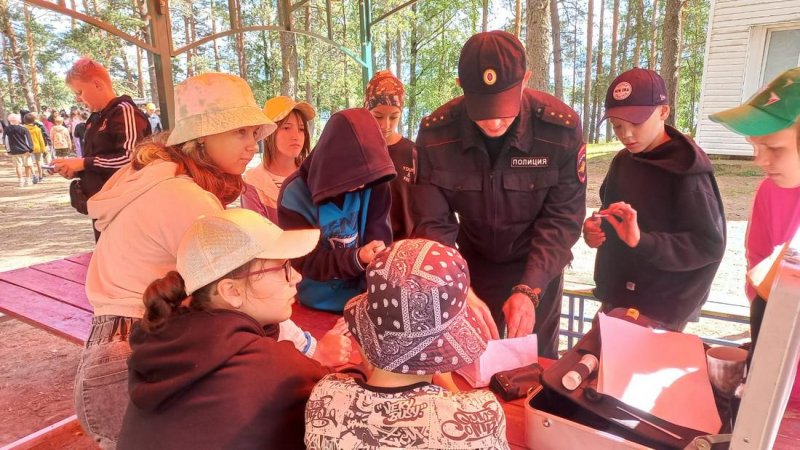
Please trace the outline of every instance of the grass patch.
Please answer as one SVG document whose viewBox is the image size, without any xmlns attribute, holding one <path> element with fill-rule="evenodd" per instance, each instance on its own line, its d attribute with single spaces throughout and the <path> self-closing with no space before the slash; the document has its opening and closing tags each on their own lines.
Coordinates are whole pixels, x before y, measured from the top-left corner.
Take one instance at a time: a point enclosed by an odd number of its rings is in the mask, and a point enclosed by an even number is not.
<svg viewBox="0 0 800 450">
<path fill-rule="evenodd" d="M 617 141 L 613 141 L 608 143 L 593 143 L 587 144 L 587 154 L 589 157 L 600 154 L 611 152 L 616 152 L 622 148 L 622 145 Z"/>
<path fill-rule="evenodd" d="M 749 161 L 724 161 L 714 160 L 712 163 L 716 176 L 752 177 L 757 178 L 763 177 L 763 173 L 761 169 L 753 165 L 753 163 Z"/>
</svg>

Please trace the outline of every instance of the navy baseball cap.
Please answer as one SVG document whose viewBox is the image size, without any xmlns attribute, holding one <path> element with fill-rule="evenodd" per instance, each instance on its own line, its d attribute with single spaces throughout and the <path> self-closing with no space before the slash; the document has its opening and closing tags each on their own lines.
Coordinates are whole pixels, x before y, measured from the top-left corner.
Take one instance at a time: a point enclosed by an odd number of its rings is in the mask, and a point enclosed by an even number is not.
<svg viewBox="0 0 800 450">
<path fill-rule="evenodd" d="M 605 101 L 605 113 L 602 120 L 613 117 L 637 124 L 644 122 L 651 116 L 658 106 L 669 105 L 666 84 L 662 77 L 654 71 L 640 68 L 634 68 L 619 75 L 611 84 L 608 89 Z"/>
<path fill-rule="evenodd" d="M 521 100 L 521 84 L 526 74 L 526 55 L 522 43 L 513 35 L 504 31 L 497 30 L 475 34 L 469 38 L 462 48 L 458 65 L 458 73 L 459 81 L 464 93 L 464 99 L 468 116 L 473 121 L 502 118 L 516 117 L 519 113 Z"/>
</svg>

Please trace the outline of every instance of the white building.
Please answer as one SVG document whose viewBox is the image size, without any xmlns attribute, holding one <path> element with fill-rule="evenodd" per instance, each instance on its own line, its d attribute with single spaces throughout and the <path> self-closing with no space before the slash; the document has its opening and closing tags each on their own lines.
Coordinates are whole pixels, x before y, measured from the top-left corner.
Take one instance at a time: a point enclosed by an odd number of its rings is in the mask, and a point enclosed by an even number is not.
<svg viewBox="0 0 800 450">
<path fill-rule="evenodd" d="M 749 98 L 763 85 L 785 70 L 800 65 L 800 0 L 711 0 L 702 90 L 700 102 L 700 118 L 697 131 L 697 140 L 701 147 L 711 154 L 737 155 L 752 156 L 752 148 L 740 137 L 708 119 L 709 114 L 738 105 Z"/>
</svg>

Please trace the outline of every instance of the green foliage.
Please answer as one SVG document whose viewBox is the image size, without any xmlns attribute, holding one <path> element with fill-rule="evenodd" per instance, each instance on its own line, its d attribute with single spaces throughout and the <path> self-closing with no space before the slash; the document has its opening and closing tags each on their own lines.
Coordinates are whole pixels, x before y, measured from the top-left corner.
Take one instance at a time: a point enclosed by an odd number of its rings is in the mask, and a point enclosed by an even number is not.
<svg viewBox="0 0 800 450">
<path fill-rule="evenodd" d="M 406 106 L 403 119 L 404 132 L 413 138 L 421 118 L 462 92 L 455 82 L 460 48 L 469 36 L 481 29 L 482 0 L 421 0 L 376 24 L 372 29 L 374 71 L 388 68 L 396 73 L 398 58 L 402 63 L 398 75 L 406 84 Z M 309 0 L 292 13 L 298 71 L 296 97 L 309 100 L 318 110 L 321 123 L 333 113 L 344 108 L 361 106 L 363 102 L 362 67 L 353 57 L 361 58 L 358 0 Z M 107 66 L 119 92 L 150 99 L 151 81 L 147 68 L 153 61 L 146 56 L 142 62 L 143 92 L 139 92 L 135 47 L 117 37 L 77 20 L 73 28 L 68 17 L 32 7 L 33 20 L 26 24 L 22 17 L 20 0 L 10 0 L 10 19 L 25 57 L 25 27 L 33 31 L 41 103 L 67 108 L 75 101 L 62 82 L 65 71 L 78 56 L 87 55 Z M 267 26 L 275 29 L 247 32 L 243 38 L 245 74 L 259 103 L 281 93 L 282 63 L 277 1 L 240 0 L 242 26 Z M 688 0 L 685 16 L 678 125 L 683 130 L 694 130 L 702 70 L 705 30 L 709 0 Z M 560 0 L 560 9 L 564 75 L 564 100 L 578 111 L 582 108 L 584 85 L 586 4 L 580 0 Z M 171 0 L 169 4 L 174 45 L 176 49 L 217 32 L 229 31 L 231 17 L 228 0 Z M 240 74 L 236 37 L 231 35 L 197 47 L 172 59 L 173 83 L 180 82 L 190 75 L 213 70 Z M 664 0 L 659 0 L 659 21 L 651 23 L 653 0 L 643 0 L 644 11 L 630 11 L 631 1 L 621 0 L 618 50 L 623 50 L 626 16 L 632 15 L 626 52 L 618 57 L 628 68 L 635 64 L 631 59 L 636 35 L 642 38 L 640 65 L 647 65 L 650 39 L 663 22 Z M 75 2 L 79 11 L 99 18 L 142 40 L 149 31 L 138 10 L 142 0 L 88 0 Z M 9 86 L 3 69 L 0 73 L 0 87 L 6 107 L 16 107 L 25 100 L 18 86 Z M 603 75 L 610 72 L 611 16 L 612 0 L 606 0 Z M 406 0 L 372 0 L 372 20 L 403 4 Z M 515 2 L 511 0 L 491 0 L 489 10 L 491 16 L 497 7 L 513 12 Z M 604 75 L 596 82 L 600 100 L 610 79 Z M 514 21 L 513 14 L 495 25 L 511 31 Z M 328 2 L 332 6 L 330 30 L 325 9 Z M 329 38 L 337 44 L 332 45 L 307 34 Z M 522 31 L 524 41 L 525 19 L 521 17 Z M 318 135 L 322 127 L 316 126 L 313 134 Z M 657 49 L 661 38 L 656 32 Z"/>
</svg>

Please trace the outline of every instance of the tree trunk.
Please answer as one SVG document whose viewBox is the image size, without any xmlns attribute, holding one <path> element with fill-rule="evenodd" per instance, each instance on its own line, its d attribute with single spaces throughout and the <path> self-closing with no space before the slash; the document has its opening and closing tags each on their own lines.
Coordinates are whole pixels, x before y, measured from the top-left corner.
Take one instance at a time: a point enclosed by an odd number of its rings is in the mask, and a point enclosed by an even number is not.
<svg viewBox="0 0 800 450">
<path fill-rule="evenodd" d="M 635 0 L 636 9 L 635 14 L 636 15 L 635 42 L 634 52 L 632 62 L 632 67 L 639 67 L 641 63 L 641 53 L 643 28 L 644 17 L 643 0 Z"/>
<path fill-rule="evenodd" d="M 653 0 L 653 9 L 651 25 L 652 27 L 652 33 L 649 51 L 648 56 L 648 69 L 652 70 L 656 70 L 657 66 L 657 54 L 656 52 L 658 32 L 659 27 L 657 26 L 658 22 L 658 16 L 659 0 Z"/>
<path fill-rule="evenodd" d="M 343 79 L 344 91 L 345 107 L 350 109 L 350 98 L 348 86 L 348 82 L 349 78 L 348 73 L 348 66 L 349 58 L 342 54 L 342 58 L 344 62 L 343 67 Z M 342 2 L 342 14 L 343 32 L 343 36 L 347 37 L 347 12 L 345 2 Z"/>
<path fill-rule="evenodd" d="M 488 31 L 488 14 L 489 0 L 482 0 L 482 31 L 484 32 Z"/>
<path fill-rule="evenodd" d="M 18 81 L 17 85 L 22 90 L 26 103 L 27 109 L 31 110 L 36 109 L 36 105 L 35 100 L 28 83 L 27 70 L 24 65 L 20 50 L 11 23 L 8 6 L 6 0 L 2 0 L 0 4 L 0 22 L 3 30 L 8 39 L 10 54 L 13 64 L 17 68 Z"/>
<path fill-rule="evenodd" d="M 591 86 L 593 39 L 593 16 L 594 0 L 588 0 L 587 21 L 586 51 L 586 55 L 583 103 L 583 139 L 588 142 L 589 136 L 589 125 L 591 106 Z"/>
<path fill-rule="evenodd" d="M 552 31 L 553 53 L 554 75 L 554 92 L 555 96 L 563 101 L 563 58 L 561 42 L 561 31 L 559 9 L 558 4 L 558 0 L 550 0 L 551 27 Z"/>
<path fill-rule="evenodd" d="M 185 41 L 187 44 L 191 43 L 190 26 L 190 12 L 184 12 L 183 20 L 184 24 L 184 33 Z M 186 71 L 187 77 L 192 77 L 194 74 L 192 59 L 193 59 L 193 55 L 191 50 L 185 52 L 186 62 Z"/>
<path fill-rule="evenodd" d="M 392 53 L 393 43 L 388 32 L 387 31 L 385 42 L 385 68 L 390 71 L 392 70 L 391 55 Z"/>
<path fill-rule="evenodd" d="M 608 82 L 611 83 L 617 75 L 617 50 L 618 40 L 617 36 L 619 29 L 619 12 L 620 0 L 613 0 L 612 34 L 610 62 L 610 66 Z M 605 132 L 606 142 L 611 142 L 612 131 L 610 122 L 606 121 L 606 130 Z"/>
<path fill-rule="evenodd" d="M 402 48 L 403 50 L 402 41 L 402 32 L 398 30 L 395 45 L 395 73 L 397 77 L 402 77 Z M 398 132 L 402 133 L 404 123 L 403 114 L 401 114 L 398 123 Z M 412 134 L 406 134 L 406 136 L 412 136 Z M 406 92 L 408 91 L 408 87 L 406 87 Z"/>
<path fill-rule="evenodd" d="M 684 0 L 666 0 L 665 7 L 664 21 L 662 38 L 663 46 L 663 56 L 661 68 L 661 74 L 666 83 L 671 111 L 666 123 L 672 126 L 675 124 L 675 115 L 678 103 L 679 69 L 679 59 L 681 48 L 682 26 L 682 11 L 685 5 Z"/>
<path fill-rule="evenodd" d="M 71 17 L 70 21 L 71 27 L 70 25 L 70 29 L 74 31 L 76 27 L 76 19 L 73 17 Z M 75 11 L 76 9 L 76 1 L 74 0 L 70 0 L 70 5 L 72 10 Z"/>
<path fill-rule="evenodd" d="M 5 4 L 5 0 L 0 0 L 0 30 L 3 30 L 0 34 L 0 49 L 2 52 L 3 67 L 6 75 L 7 83 L 7 91 L 9 96 L 9 100 L 12 105 L 16 104 L 16 90 L 14 87 L 12 62 L 10 49 L 7 47 L 5 37 L 6 28 L 4 23 L 7 17 L 7 10 Z"/>
<path fill-rule="evenodd" d="M 412 4 L 412 26 L 409 39 L 409 49 L 410 53 L 409 62 L 409 88 L 406 92 L 406 106 L 408 111 L 407 128 L 406 136 L 414 136 L 414 131 L 412 127 L 416 117 L 416 83 L 417 75 L 416 71 L 418 47 L 417 12 L 417 4 Z"/>
<path fill-rule="evenodd" d="M 306 102 L 312 105 L 316 103 L 314 100 L 314 87 L 310 81 L 310 76 L 306 76 L 305 91 L 305 96 Z M 303 57 L 304 61 L 304 67 L 309 67 L 311 58 L 311 43 L 310 39 L 304 39 L 304 53 Z M 311 27 L 310 23 L 311 19 L 310 7 L 307 2 L 304 8 L 304 27 L 305 31 L 310 31 Z M 309 136 L 314 136 L 315 128 L 315 121 L 312 120 L 307 124 Z"/>
<path fill-rule="evenodd" d="M 598 32 L 596 66 L 596 71 L 593 96 L 594 112 L 592 119 L 592 128 L 591 130 L 594 135 L 592 142 L 599 142 L 599 115 L 601 92 L 605 92 L 604 68 L 603 64 L 604 36 L 605 0 L 600 0 L 600 17 L 598 27 Z"/>
<path fill-rule="evenodd" d="M 573 34 L 572 45 L 573 43 L 572 60 L 573 63 L 572 68 L 572 86 L 570 106 L 574 111 L 576 108 L 577 84 L 578 62 L 578 29 L 577 20 L 573 20 Z"/>
<path fill-rule="evenodd" d="M 212 40 L 212 44 L 214 59 L 214 67 L 216 72 L 221 72 L 219 50 L 218 51 L 217 39 Z M 209 14 L 209 18 L 211 23 L 211 31 L 212 35 L 217 34 L 216 20 L 214 14 L 214 0 L 210 0 Z"/>
<path fill-rule="evenodd" d="M 526 52 L 528 69 L 533 73 L 527 86 L 531 88 L 542 91 L 549 91 L 549 70 L 548 66 L 549 52 L 549 25 L 550 17 L 549 8 L 550 0 L 526 0 L 527 11 L 526 20 Z"/>
<path fill-rule="evenodd" d="M 38 71 L 36 61 L 36 55 L 38 51 L 33 40 L 33 33 L 31 29 L 32 19 L 28 4 L 23 2 L 23 11 L 25 20 L 24 27 L 25 25 L 26 43 L 27 48 L 30 82 L 30 90 L 34 100 L 33 105 L 36 111 L 41 112 L 39 94 Z"/>
<path fill-rule="evenodd" d="M 631 18 L 633 14 L 632 7 L 634 0 L 628 0 L 627 3 L 625 18 L 625 25 L 624 36 L 621 45 L 621 49 L 618 56 L 619 57 L 619 61 L 618 65 L 620 73 L 626 71 L 629 62 L 628 59 L 628 51 L 630 40 L 632 36 L 631 27 L 632 29 Z"/>
<path fill-rule="evenodd" d="M 514 30 L 515 36 L 520 37 L 521 31 L 521 23 L 522 19 L 521 2 L 523 0 L 515 0 L 515 9 Z"/>
<path fill-rule="evenodd" d="M 123 65 L 123 69 L 125 73 L 125 80 L 127 89 L 131 89 L 134 85 L 131 68 L 128 59 L 127 52 L 122 51 L 121 56 L 122 61 Z"/>
</svg>

